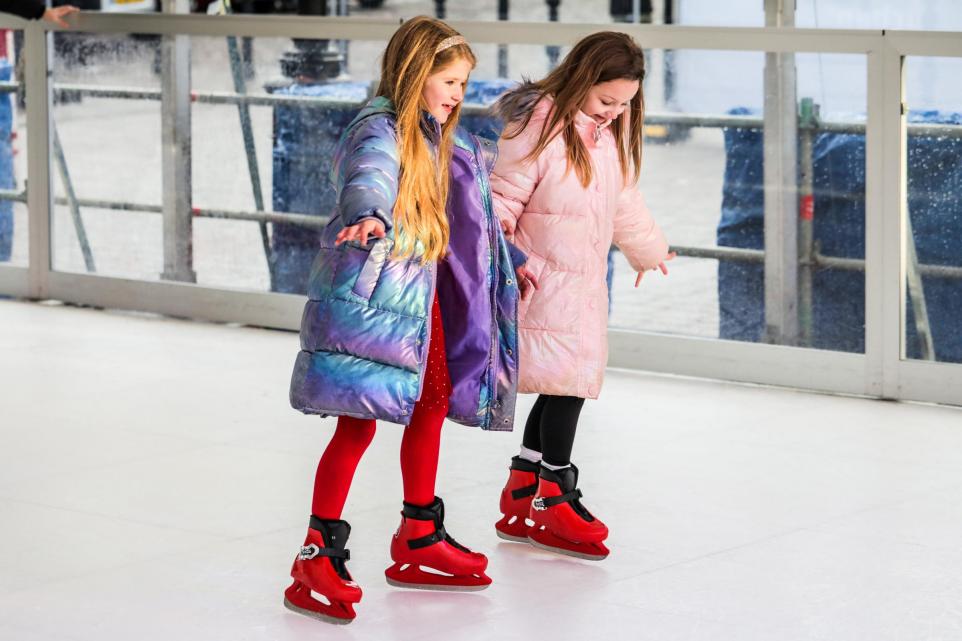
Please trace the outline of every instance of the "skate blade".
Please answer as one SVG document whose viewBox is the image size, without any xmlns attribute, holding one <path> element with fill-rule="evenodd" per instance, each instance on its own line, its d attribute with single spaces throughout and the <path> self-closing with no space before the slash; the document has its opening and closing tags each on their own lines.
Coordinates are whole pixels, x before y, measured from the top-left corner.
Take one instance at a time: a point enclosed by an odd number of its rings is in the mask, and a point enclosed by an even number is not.
<svg viewBox="0 0 962 641">
<path fill-rule="evenodd" d="M 512 542 L 523 543 L 527 544 L 531 542 L 527 536 L 516 536 L 508 534 L 496 529 L 496 533 L 498 537 L 504 540 Z"/>
<path fill-rule="evenodd" d="M 449 576 L 430 573 L 420 569 L 417 565 L 409 565 L 405 570 L 399 570 L 396 565 L 385 570 L 385 576 L 387 583 L 395 587 L 425 590 L 467 592 L 484 590 L 492 583 L 491 579 L 482 573 L 478 576 Z"/>
<path fill-rule="evenodd" d="M 386 582 L 394 587 L 412 589 L 435 591 L 460 592 L 475 592 L 487 589 L 490 585 L 490 583 L 474 585 L 436 584 L 421 584 L 404 582 L 393 579 L 386 576 Z"/>
<path fill-rule="evenodd" d="M 527 541 L 534 547 L 547 551 L 585 560 L 596 561 L 604 560 L 610 553 L 596 553 L 577 551 L 572 550 L 543 543 L 534 539 L 529 536 Z"/>
<path fill-rule="evenodd" d="M 325 622 L 338 625 L 344 625 L 352 623 L 355 618 L 343 618 L 338 616 L 326 614 L 325 613 L 298 606 L 285 597 L 284 600 L 284 606 L 288 609 L 296 613 Z"/>
<path fill-rule="evenodd" d="M 341 625 L 352 622 L 356 616 L 352 602 L 334 601 L 327 598 L 330 602 L 326 603 L 312 596 L 310 589 L 304 584 L 296 580 L 284 593 L 284 606 L 294 612 L 329 623 Z"/>
</svg>

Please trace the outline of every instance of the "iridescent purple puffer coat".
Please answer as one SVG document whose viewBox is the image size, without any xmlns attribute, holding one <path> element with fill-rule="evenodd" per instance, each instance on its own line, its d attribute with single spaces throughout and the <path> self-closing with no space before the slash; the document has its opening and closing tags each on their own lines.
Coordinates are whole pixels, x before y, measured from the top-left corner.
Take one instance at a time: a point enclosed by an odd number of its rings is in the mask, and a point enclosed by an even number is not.
<svg viewBox="0 0 962 641">
<path fill-rule="evenodd" d="M 290 391 L 291 406 L 305 413 L 380 419 L 407 425 L 421 393 L 427 356 L 432 302 L 437 290 L 443 320 L 446 351 L 452 386 L 448 419 L 489 430 L 512 430 L 517 380 L 517 286 L 508 246 L 493 212 L 488 177 L 495 160 L 495 146 L 459 129 L 451 162 L 447 213 L 451 231 L 448 255 L 440 261 L 423 264 L 417 259 L 391 260 L 394 235 L 391 212 L 397 195 L 399 165 L 393 104 L 381 96 L 366 105 L 345 132 L 336 150 L 332 178 L 338 193 L 338 206 L 325 232 L 309 279 L 308 298 L 301 324 L 301 350 L 296 360 Z M 385 223 L 386 238 L 370 240 L 366 248 L 351 242 L 334 247 L 335 236 L 344 227 L 373 216 Z M 421 130 L 434 145 L 441 135 L 438 123 L 427 115 Z"/>
</svg>

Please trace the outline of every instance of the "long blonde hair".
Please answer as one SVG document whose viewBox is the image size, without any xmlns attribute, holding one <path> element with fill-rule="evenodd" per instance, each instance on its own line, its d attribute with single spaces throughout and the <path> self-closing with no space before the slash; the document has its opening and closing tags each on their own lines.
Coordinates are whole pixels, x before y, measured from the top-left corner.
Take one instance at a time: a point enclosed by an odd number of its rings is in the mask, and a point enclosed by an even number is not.
<svg viewBox="0 0 962 641">
<path fill-rule="evenodd" d="M 625 183 L 638 180 L 641 165 L 644 110 L 644 98 L 641 84 L 645 75 L 645 63 L 643 51 L 631 37 L 623 33 L 607 31 L 590 35 L 577 42 L 560 65 L 540 81 L 526 84 L 502 97 L 500 109 L 509 112 L 524 99 L 523 92 L 534 92 L 540 97 L 550 96 L 553 100 L 553 105 L 546 119 L 535 146 L 525 160 L 533 161 L 560 132 L 566 144 L 568 167 L 574 169 L 583 186 L 587 187 L 593 178 L 590 156 L 576 129 L 575 118 L 592 86 L 616 79 L 638 80 L 639 88 L 626 110 L 610 124 L 617 146 L 622 176 Z M 510 132 L 503 134 L 507 139 L 518 136 L 531 120 L 533 111 L 529 108 L 523 117 L 511 124 Z"/>
<path fill-rule="evenodd" d="M 383 55 L 381 77 L 376 94 L 392 100 L 396 111 L 400 173 L 397 199 L 393 211 L 393 218 L 396 228 L 394 258 L 414 257 L 420 247 L 422 260 L 426 262 L 440 259 L 446 252 L 450 234 L 446 211 L 450 162 L 454 135 L 460 115 L 460 102 L 454 109 L 444 124 L 436 158 L 432 157 L 431 150 L 422 131 L 422 112 L 427 109 L 422 94 L 427 78 L 458 59 L 465 59 L 473 66 L 477 60 L 467 43 L 456 44 L 437 51 L 440 44 L 448 38 L 459 36 L 458 32 L 442 21 L 420 15 L 404 23 L 392 36 Z"/>
</svg>

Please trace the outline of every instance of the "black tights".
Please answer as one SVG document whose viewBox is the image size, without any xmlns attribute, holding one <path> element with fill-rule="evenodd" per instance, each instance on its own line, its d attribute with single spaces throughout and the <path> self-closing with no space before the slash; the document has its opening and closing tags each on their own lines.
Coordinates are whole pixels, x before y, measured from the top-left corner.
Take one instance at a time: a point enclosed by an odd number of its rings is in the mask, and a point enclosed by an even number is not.
<svg viewBox="0 0 962 641">
<path fill-rule="evenodd" d="M 562 466 L 570 464 L 570 459 L 579 416 L 585 399 L 580 397 L 539 395 L 527 419 L 522 443 L 524 447 L 541 453 L 543 461 L 549 465 Z"/>
</svg>

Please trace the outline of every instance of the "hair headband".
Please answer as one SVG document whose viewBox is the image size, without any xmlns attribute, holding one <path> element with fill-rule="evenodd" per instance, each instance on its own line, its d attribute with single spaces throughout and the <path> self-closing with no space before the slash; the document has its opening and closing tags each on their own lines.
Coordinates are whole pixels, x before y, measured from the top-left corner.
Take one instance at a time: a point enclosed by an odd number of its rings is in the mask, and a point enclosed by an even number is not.
<svg viewBox="0 0 962 641">
<path fill-rule="evenodd" d="M 435 55 L 453 46 L 465 44 L 467 42 L 463 36 L 458 35 L 456 36 L 448 37 L 440 42 L 435 51 Z"/>
</svg>

